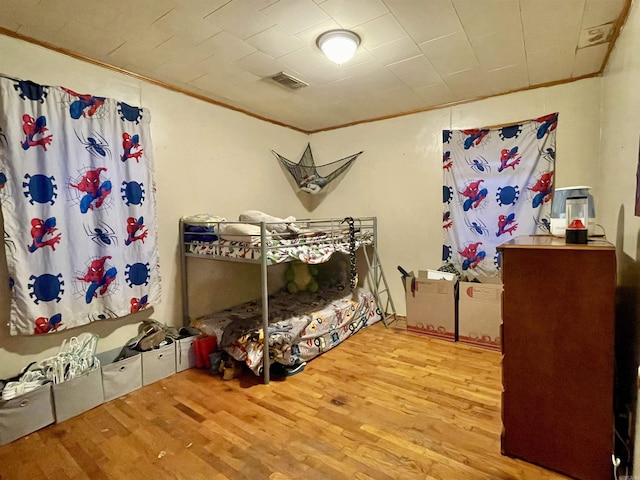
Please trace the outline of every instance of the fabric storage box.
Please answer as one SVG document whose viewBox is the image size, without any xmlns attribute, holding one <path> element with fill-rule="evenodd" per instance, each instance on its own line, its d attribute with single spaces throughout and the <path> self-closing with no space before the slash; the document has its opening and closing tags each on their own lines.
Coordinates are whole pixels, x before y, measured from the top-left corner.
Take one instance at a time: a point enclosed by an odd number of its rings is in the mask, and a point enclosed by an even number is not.
<svg viewBox="0 0 640 480">
<path fill-rule="evenodd" d="M 47 383 L 29 392 L 9 400 L 0 400 L 0 446 L 9 443 L 23 436 L 27 435 L 55 422 L 55 415 L 51 390 L 51 383 Z"/>
<path fill-rule="evenodd" d="M 465 343 L 497 351 L 501 350 L 500 328 L 502 321 L 502 296 L 503 286 L 500 277 L 479 277 L 477 282 L 460 282 L 458 312 L 458 341 Z"/>
<path fill-rule="evenodd" d="M 176 348 L 173 341 L 172 343 L 148 351 L 142 352 L 142 385 L 146 386 L 176 373 Z"/>
<path fill-rule="evenodd" d="M 457 292 L 458 280 L 454 274 L 432 270 L 419 271 L 417 276 L 411 273 L 403 278 L 405 284 L 406 298 L 407 330 L 414 333 L 450 341 L 457 341 Z"/>
<path fill-rule="evenodd" d="M 175 343 L 176 355 L 176 372 L 180 372 L 190 368 L 196 368 L 196 359 L 195 342 L 198 336 L 190 336 L 178 339 Z"/>
<path fill-rule="evenodd" d="M 102 380 L 104 395 L 104 401 L 106 402 L 122 396 L 142 387 L 142 358 L 140 352 L 125 348 L 119 348 L 98 354 L 97 357 L 100 361 L 102 373 Z"/>
<path fill-rule="evenodd" d="M 104 397 L 102 381 L 102 373 L 99 367 L 76 378 L 52 385 L 56 422 L 59 423 L 98 406 L 104 402 Z"/>
</svg>

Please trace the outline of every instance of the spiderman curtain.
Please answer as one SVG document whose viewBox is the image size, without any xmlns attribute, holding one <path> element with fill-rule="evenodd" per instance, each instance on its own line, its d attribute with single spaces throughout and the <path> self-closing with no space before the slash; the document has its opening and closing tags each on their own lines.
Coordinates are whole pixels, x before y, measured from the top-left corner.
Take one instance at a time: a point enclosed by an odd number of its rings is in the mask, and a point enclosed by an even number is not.
<svg viewBox="0 0 640 480">
<path fill-rule="evenodd" d="M 443 262 L 453 264 L 465 277 L 498 276 L 501 264 L 501 258 L 495 247 L 518 235 L 548 233 L 555 164 L 555 139 L 558 114 L 554 113 L 540 118 L 499 128 L 443 131 Z"/>
<path fill-rule="evenodd" d="M 41 85 L 0 75 L 0 198 L 4 223 L 5 248 L 11 293 L 10 334 L 42 334 L 87 324 L 94 321 L 123 316 L 158 303 L 160 298 L 153 163 L 148 111 L 107 98 L 77 93 L 67 88 Z"/>
</svg>

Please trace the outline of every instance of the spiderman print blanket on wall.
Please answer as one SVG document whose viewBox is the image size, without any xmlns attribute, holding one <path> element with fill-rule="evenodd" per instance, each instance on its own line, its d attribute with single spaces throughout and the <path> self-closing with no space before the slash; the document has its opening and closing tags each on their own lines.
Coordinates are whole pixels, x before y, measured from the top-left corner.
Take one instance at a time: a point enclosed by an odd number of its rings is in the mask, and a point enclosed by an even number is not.
<svg viewBox="0 0 640 480">
<path fill-rule="evenodd" d="M 159 303 L 160 297 L 153 162 L 148 111 L 114 100 L 89 94 L 79 94 L 67 88 L 41 85 L 0 75 L 0 198 L 4 220 L 4 240 L 11 292 L 10 334 L 42 334 L 87 324 L 94 321 L 124 316 Z"/>
<path fill-rule="evenodd" d="M 529 121 L 493 129 L 445 130 L 443 134 L 443 247 L 442 260 L 453 264 L 465 277 L 497 276 L 501 267 L 501 259 L 496 247 L 517 235 L 549 233 L 549 226 L 555 167 L 555 142 L 558 113 L 553 113 Z"/>
</svg>

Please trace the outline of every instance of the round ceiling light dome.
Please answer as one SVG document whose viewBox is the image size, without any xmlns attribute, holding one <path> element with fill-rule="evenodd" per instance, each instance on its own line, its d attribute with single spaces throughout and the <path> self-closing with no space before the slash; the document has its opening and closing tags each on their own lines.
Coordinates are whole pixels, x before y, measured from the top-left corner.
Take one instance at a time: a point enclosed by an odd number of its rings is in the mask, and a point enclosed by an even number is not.
<svg viewBox="0 0 640 480">
<path fill-rule="evenodd" d="M 358 46 L 360 45 L 360 37 L 354 32 L 347 30 L 330 30 L 320 35 L 316 40 L 317 45 L 330 60 L 339 65 L 347 62 L 352 59 Z"/>
</svg>

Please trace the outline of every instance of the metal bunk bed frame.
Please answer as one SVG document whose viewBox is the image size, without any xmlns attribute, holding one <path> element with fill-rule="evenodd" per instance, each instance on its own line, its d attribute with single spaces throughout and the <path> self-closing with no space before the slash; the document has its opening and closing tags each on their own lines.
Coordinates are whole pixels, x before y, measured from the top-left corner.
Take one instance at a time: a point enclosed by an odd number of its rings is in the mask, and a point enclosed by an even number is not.
<svg viewBox="0 0 640 480">
<path fill-rule="evenodd" d="M 185 220 L 181 218 L 179 224 L 180 239 L 182 251 L 181 256 L 181 273 L 183 312 L 183 325 L 188 325 L 190 321 L 189 314 L 188 287 L 187 257 L 223 261 L 233 261 L 245 263 L 261 263 L 261 290 L 263 333 L 263 378 L 265 385 L 270 383 L 270 364 L 268 340 L 269 311 L 268 288 L 268 267 L 277 263 L 269 261 L 268 254 L 269 250 L 279 250 L 279 246 L 269 245 L 268 239 L 274 238 L 269 228 L 272 224 L 265 222 L 251 223 L 260 227 L 260 246 L 247 248 L 259 252 L 259 258 L 241 258 L 221 255 L 219 249 L 212 254 L 192 253 L 187 251 L 187 246 L 190 242 L 185 242 Z M 367 265 L 367 285 L 374 297 L 380 309 L 385 327 L 397 319 L 396 311 L 386 278 L 377 251 L 377 217 L 361 217 L 352 219 L 357 230 L 372 230 L 372 242 L 361 245 Z M 304 219 L 295 221 L 295 225 L 304 229 L 312 226 L 331 233 L 332 239 L 334 232 L 344 231 L 344 223 L 346 219 Z M 214 223 L 215 227 L 213 235 L 220 235 L 220 226 L 227 224 L 245 224 L 249 222 L 235 222 L 221 221 Z M 327 243 L 326 238 L 321 241 L 317 241 L 310 238 L 306 245 L 317 243 Z M 212 235 L 212 233 L 189 232 L 189 236 Z M 208 225 L 209 222 L 190 222 L 189 225 Z M 340 233 L 340 238 L 344 240 L 344 233 Z"/>
</svg>

